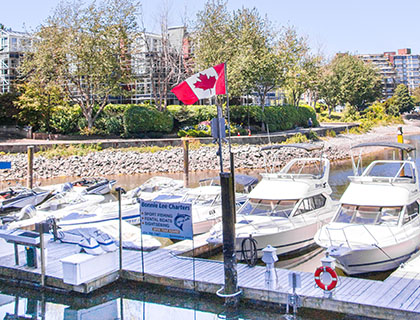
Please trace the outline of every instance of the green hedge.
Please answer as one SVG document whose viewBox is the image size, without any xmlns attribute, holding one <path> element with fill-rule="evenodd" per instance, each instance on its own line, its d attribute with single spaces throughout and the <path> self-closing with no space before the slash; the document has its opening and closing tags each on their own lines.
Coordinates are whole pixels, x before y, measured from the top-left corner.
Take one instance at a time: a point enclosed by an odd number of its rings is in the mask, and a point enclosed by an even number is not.
<svg viewBox="0 0 420 320">
<path fill-rule="evenodd" d="M 269 106 L 264 108 L 264 113 L 260 106 L 230 106 L 230 115 L 231 123 L 241 126 L 245 128 L 249 126 L 260 128 L 262 122 L 266 123 L 270 131 L 279 131 L 291 129 L 297 127 L 308 127 L 308 118 L 312 118 L 313 126 L 319 126 L 314 109 L 309 106 L 304 106 L 295 107 L 288 104 L 283 106 Z M 168 110 L 172 115 L 175 120 L 175 128 L 180 129 L 187 127 L 193 126 L 203 121 L 207 121 L 217 116 L 217 111 L 216 106 L 202 106 L 198 105 L 188 106 L 183 106 L 173 105 L 168 107 Z"/>
<path fill-rule="evenodd" d="M 124 130 L 125 134 L 130 136 L 135 135 L 151 132 L 168 133 L 172 132 L 173 128 L 173 118 L 170 113 L 166 112 L 158 112 L 155 108 L 147 106 L 130 105 L 125 111 L 123 116 L 124 120 Z"/>
<path fill-rule="evenodd" d="M 203 136 L 210 133 L 196 126 L 217 116 L 217 109 L 215 105 L 207 106 L 196 105 L 188 106 L 173 105 L 168 107 L 166 112 L 158 112 L 155 107 L 148 105 L 128 105 L 107 105 L 96 120 L 94 125 L 99 134 L 110 135 L 139 136 L 153 136 L 156 132 L 158 136 L 164 133 L 178 132 L 183 131 L 178 135 L 192 135 Z M 263 112 L 260 106 L 236 106 L 230 106 L 230 116 L 233 134 L 246 134 L 246 130 L 250 125 L 252 132 L 260 130 L 262 122 L 268 125 L 270 132 L 286 130 L 298 127 L 307 127 L 308 119 L 312 118 L 313 126 L 319 126 L 313 108 L 306 106 L 295 107 L 290 105 L 265 107 Z M 53 132 L 65 134 L 78 134 L 86 125 L 86 121 L 78 105 L 69 107 L 61 107 L 52 115 L 51 124 Z"/>
</svg>

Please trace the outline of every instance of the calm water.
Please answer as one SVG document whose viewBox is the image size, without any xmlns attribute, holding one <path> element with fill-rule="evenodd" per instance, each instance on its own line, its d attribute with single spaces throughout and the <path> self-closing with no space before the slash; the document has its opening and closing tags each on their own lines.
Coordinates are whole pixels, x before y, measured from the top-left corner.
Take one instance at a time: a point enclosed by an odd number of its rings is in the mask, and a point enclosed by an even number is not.
<svg viewBox="0 0 420 320">
<path fill-rule="evenodd" d="M 23 290 L 12 287 L 0 287 L 0 319 L 39 319 L 94 320 L 98 319 L 103 320 L 127 319 L 134 320 L 205 320 L 228 319 L 233 320 L 282 319 L 287 320 L 291 319 L 304 320 L 323 319 L 328 320 L 337 319 L 350 320 L 373 319 L 334 313 L 325 313 L 314 310 L 299 309 L 296 317 L 286 314 L 284 308 L 279 305 L 261 306 L 252 308 L 248 305 L 242 304 L 237 314 L 227 314 L 222 301 L 212 295 L 198 295 L 193 293 L 189 294 L 184 292 L 164 290 L 156 287 L 139 287 L 132 283 L 124 282 L 99 291 L 86 297 L 78 295 L 65 295 L 37 292 L 33 290 Z"/>
<path fill-rule="evenodd" d="M 226 315 L 224 310 L 222 301 L 213 296 L 202 296 L 169 291 L 154 287 L 140 288 L 130 283 L 120 283 L 103 289 L 88 296 L 54 294 L 0 285 L 0 319 L 102 319 L 149 319 L 183 319 L 294 319 L 291 315 L 285 315 L 285 310 L 280 307 L 265 308 L 261 307 L 255 308 L 243 304 L 238 315 Z M 278 267 L 287 268 L 292 270 L 313 272 L 320 264 L 320 259 L 325 255 L 321 249 L 315 248 L 297 256 L 283 258 L 277 263 Z M 352 175 L 351 161 L 340 161 L 331 164 L 330 182 L 333 192 L 333 199 L 339 199 L 348 184 L 347 176 Z M 365 318 L 333 313 L 305 310 L 300 309 L 295 319 L 309 320 L 310 319 L 367 319 Z M 118 185 L 128 190 L 134 188 L 153 176 L 152 173 L 128 176 L 106 176 L 118 180 Z M 200 179 L 217 175 L 217 172 L 200 172 L 190 174 L 191 186 L 197 186 Z M 386 158 L 391 159 L 399 155 L 392 152 L 381 152 L 364 158 L 364 166 L 376 158 Z M 48 180 L 38 181 L 42 185 L 53 184 L 74 180 L 78 178 L 58 178 Z M 420 136 L 411 136 L 409 141 L 420 150 Z M 389 273 L 379 273 L 367 276 L 374 279 L 385 279 Z M 248 170 L 240 172 L 258 177 L 261 170 Z M 164 175 L 177 179 L 182 179 L 182 173 Z M 420 159 L 416 156 L 418 167 Z"/>
</svg>

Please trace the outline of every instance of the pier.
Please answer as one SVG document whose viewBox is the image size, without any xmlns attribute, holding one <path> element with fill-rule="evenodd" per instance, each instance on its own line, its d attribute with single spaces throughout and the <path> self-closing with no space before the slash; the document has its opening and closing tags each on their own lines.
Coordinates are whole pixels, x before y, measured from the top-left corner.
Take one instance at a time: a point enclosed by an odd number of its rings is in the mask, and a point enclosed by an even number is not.
<svg viewBox="0 0 420 320">
<path fill-rule="evenodd" d="M 292 290 L 289 286 L 288 280 L 290 272 L 299 273 L 302 287 L 295 289 L 300 301 L 300 307 L 388 319 L 420 319 L 420 275 L 419 271 L 420 257 L 415 257 L 393 273 L 384 281 L 369 280 L 347 277 L 339 277 L 339 282 L 331 298 L 325 298 L 322 290 L 315 286 L 313 272 L 298 272 L 276 268 L 277 283 L 273 289 L 269 289 L 265 282 L 265 267 L 261 266 L 251 267 L 238 263 L 238 284 L 242 292 L 241 299 L 281 305 L 286 305 Z M 140 283 L 147 283 L 206 293 L 215 294 L 224 284 L 223 262 L 219 261 L 192 257 L 193 251 L 196 256 L 205 253 L 211 249 L 204 240 L 209 236 L 205 234 L 194 238 L 194 249 L 192 240 L 185 240 L 164 248 L 149 252 L 142 253 L 138 251 L 123 250 L 123 267 L 120 274 L 118 269 L 102 274 L 97 274 L 95 278 L 81 284 L 75 285 L 64 283 L 61 259 L 79 251 L 78 245 L 47 241 L 47 258 L 45 284 L 46 288 L 64 292 L 74 291 L 86 294 L 105 286 L 120 278 Z M 17 265 L 12 248 L 8 252 L 2 251 L 0 262 L 0 277 L 5 281 L 11 281 L 39 288 L 41 279 L 40 267 L 32 268 L 25 265 Z M 25 251 L 19 250 L 19 261 L 25 261 Z"/>
</svg>

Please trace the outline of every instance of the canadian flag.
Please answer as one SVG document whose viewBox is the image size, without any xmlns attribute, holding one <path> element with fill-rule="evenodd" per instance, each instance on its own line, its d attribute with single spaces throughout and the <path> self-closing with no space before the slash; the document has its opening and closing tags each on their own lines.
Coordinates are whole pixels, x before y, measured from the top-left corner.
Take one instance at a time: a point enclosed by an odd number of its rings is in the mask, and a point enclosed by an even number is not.
<svg viewBox="0 0 420 320">
<path fill-rule="evenodd" d="M 179 100 L 188 105 L 193 104 L 200 99 L 210 98 L 216 95 L 226 94 L 225 79 L 225 63 L 220 64 L 193 75 L 175 87 L 171 90 L 177 97 Z"/>
</svg>

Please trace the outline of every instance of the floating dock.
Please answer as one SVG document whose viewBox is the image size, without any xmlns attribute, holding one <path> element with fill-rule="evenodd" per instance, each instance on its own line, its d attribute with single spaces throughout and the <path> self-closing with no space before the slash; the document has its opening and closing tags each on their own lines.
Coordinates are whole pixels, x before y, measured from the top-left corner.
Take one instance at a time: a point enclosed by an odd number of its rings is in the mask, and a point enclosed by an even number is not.
<svg viewBox="0 0 420 320">
<path fill-rule="evenodd" d="M 117 269 L 77 285 L 64 282 L 62 259 L 78 251 L 77 245 L 59 243 L 47 241 L 47 258 L 45 278 L 45 285 L 50 288 L 61 290 L 88 293 L 113 282 L 119 278 L 136 281 L 214 294 L 224 285 L 224 267 L 221 261 L 190 257 L 194 254 L 199 255 L 210 249 L 205 241 L 208 235 L 202 235 L 194 238 L 194 250 L 192 240 L 186 240 L 152 252 L 144 252 L 123 250 L 123 266 L 121 275 Z M 296 289 L 302 307 L 386 319 L 420 319 L 420 257 L 417 257 L 398 269 L 384 281 L 369 280 L 347 277 L 339 277 L 339 282 L 331 298 L 325 298 L 322 290 L 315 286 L 313 273 L 305 272 L 293 272 L 301 275 L 301 287 Z M 252 267 L 239 263 L 237 268 L 239 288 L 242 292 L 241 299 L 286 305 L 292 290 L 289 286 L 289 275 L 293 271 L 282 269 L 276 269 L 277 283 L 274 289 L 269 289 L 265 283 L 265 267 L 260 266 Z M 24 283 L 38 288 L 41 280 L 41 268 L 30 268 L 24 265 L 16 265 L 13 249 L 8 252 L 0 252 L 0 277 L 5 280 Z M 25 261 L 25 250 L 19 250 L 19 261 Z"/>
</svg>

